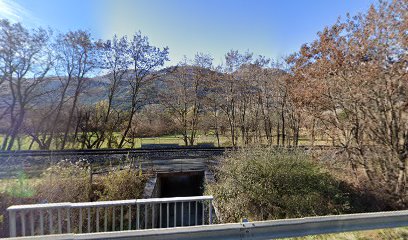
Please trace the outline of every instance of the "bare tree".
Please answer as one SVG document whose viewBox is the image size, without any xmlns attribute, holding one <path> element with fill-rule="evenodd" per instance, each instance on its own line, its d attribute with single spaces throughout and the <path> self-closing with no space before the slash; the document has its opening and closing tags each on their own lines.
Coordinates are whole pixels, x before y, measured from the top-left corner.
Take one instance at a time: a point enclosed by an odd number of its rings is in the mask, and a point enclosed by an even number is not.
<svg viewBox="0 0 408 240">
<path fill-rule="evenodd" d="M 160 94 L 162 104 L 166 106 L 168 110 L 174 117 L 181 132 L 185 146 L 194 145 L 197 135 L 198 127 L 203 110 L 203 100 L 206 94 L 206 83 L 211 74 L 212 62 L 212 57 L 206 54 L 201 53 L 197 53 L 194 59 L 191 63 L 186 59 L 177 66 L 171 77 L 166 79 L 165 85 Z"/>
<path fill-rule="evenodd" d="M 238 138 L 238 134 L 237 130 L 238 126 L 238 106 L 238 86 L 239 86 L 236 73 L 234 74 L 241 66 L 252 61 L 252 53 L 246 53 L 242 54 L 237 51 L 232 50 L 225 55 L 226 64 L 225 67 L 225 75 L 222 93 L 225 99 L 220 106 L 226 115 L 228 120 L 230 131 L 231 137 L 231 141 L 233 146 L 237 146 Z"/>
<path fill-rule="evenodd" d="M 106 112 L 103 118 L 103 128 L 101 128 L 101 132 L 98 137 L 96 146 L 99 148 L 105 140 L 106 130 L 108 133 L 108 147 L 112 146 L 113 137 L 115 125 L 119 123 L 113 120 L 118 118 L 111 117 L 112 111 L 114 111 L 115 98 L 117 95 L 124 78 L 128 72 L 128 68 L 130 67 L 131 61 L 129 53 L 130 44 L 127 38 L 125 37 L 118 39 L 116 35 L 115 35 L 112 40 L 109 40 L 102 44 L 102 60 L 103 68 L 108 71 L 107 76 L 109 80 L 109 86 L 108 90 Z M 120 114 L 121 110 L 115 113 Z"/>
<path fill-rule="evenodd" d="M 10 96 L 6 102 L 7 107 L 2 115 L 7 114 L 10 118 L 10 124 L 9 129 L 4 138 L 2 146 L 2 150 L 11 150 L 25 118 L 27 111 L 35 99 L 43 95 L 45 91 L 41 87 L 50 68 L 52 63 L 48 46 L 50 35 L 46 30 L 40 29 L 27 30 L 20 23 L 12 24 L 6 20 L 0 20 L 0 26 L 1 30 L 0 35 L 0 67 L 2 75 L 0 83 L 7 82 L 8 86 L 8 93 Z"/>
<path fill-rule="evenodd" d="M 208 77 L 205 82 L 206 86 L 206 93 L 203 102 L 206 114 L 204 122 L 207 122 L 209 128 L 213 130 L 217 140 L 217 146 L 219 147 L 221 146 L 220 139 L 223 126 L 223 116 L 221 110 L 220 105 L 223 100 L 223 96 L 221 95 L 224 75 L 222 73 L 222 68 L 224 68 L 220 65 L 214 68 Z"/>
<path fill-rule="evenodd" d="M 126 77 L 127 86 L 129 87 L 129 97 L 130 105 L 127 120 L 120 140 L 118 146 L 121 149 L 124 145 L 128 134 L 131 129 L 134 116 L 140 106 L 140 102 L 142 99 L 141 90 L 146 84 L 159 76 L 159 74 L 156 70 L 164 65 L 165 61 L 168 61 L 168 54 L 169 52 L 167 47 L 161 49 L 150 45 L 147 36 L 142 36 L 140 32 L 136 32 L 129 44 L 129 53 L 131 61 L 131 68 L 128 75 Z"/>
<path fill-rule="evenodd" d="M 65 97 L 68 89 L 72 83 L 73 90 L 71 107 L 68 112 L 67 120 L 63 134 L 62 142 L 60 148 L 64 149 L 68 140 L 72 122 L 79 98 L 80 94 L 83 92 L 87 78 L 87 75 L 91 73 L 98 65 L 97 56 L 97 47 L 95 43 L 91 38 L 90 32 L 80 30 L 76 31 L 72 31 L 58 36 L 56 47 L 57 47 L 56 51 L 57 55 L 59 69 L 64 75 L 61 77 L 63 82 L 60 103 L 57 109 L 57 113 L 55 119 L 56 123 L 59 119 L 63 105 L 66 100 Z"/>
</svg>

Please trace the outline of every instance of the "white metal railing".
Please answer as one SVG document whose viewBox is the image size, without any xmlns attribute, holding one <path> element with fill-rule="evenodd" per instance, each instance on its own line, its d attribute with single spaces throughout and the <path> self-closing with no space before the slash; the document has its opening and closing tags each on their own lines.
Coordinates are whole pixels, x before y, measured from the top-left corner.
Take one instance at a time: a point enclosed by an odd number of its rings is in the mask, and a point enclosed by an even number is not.
<svg viewBox="0 0 408 240">
<path fill-rule="evenodd" d="M 212 196 L 196 196 L 192 197 L 157 198 L 124 200 L 72 203 L 68 202 L 62 203 L 36 204 L 28 205 L 16 205 L 8 208 L 10 237 L 32 235 L 41 235 L 73 233 L 89 233 L 115 231 L 123 231 L 127 224 L 127 230 L 132 230 L 189 226 L 212 224 L 213 219 Z"/>
<path fill-rule="evenodd" d="M 149 239 L 193 239 L 197 240 L 206 239 L 218 240 L 231 239 L 255 239 L 259 240 L 266 239 L 297 237 L 312 235 L 356 231 L 379 229 L 388 228 L 404 227 L 408 226 L 408 211 L 393 211 L 391 212 L 382 212 L 328 216 L 311 217 L 265 221 L 207 225 L 175 228 L 153 229 L 149 229 L 141 231 L 128 231 L 78 234 L 66 234 L 47 236 L 42 236 L 32 237 L 32 239 L 39 239 L 43 240 L 48 239 L 71 240 L 98 239 L 116 239 L 120 240 L 131 239 L 145 240 Z"/>
</svg>

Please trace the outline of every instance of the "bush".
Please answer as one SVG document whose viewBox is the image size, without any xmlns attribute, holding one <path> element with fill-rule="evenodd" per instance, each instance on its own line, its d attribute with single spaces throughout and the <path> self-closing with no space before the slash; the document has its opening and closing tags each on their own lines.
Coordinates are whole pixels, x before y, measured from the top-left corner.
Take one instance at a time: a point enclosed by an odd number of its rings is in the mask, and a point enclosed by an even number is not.
<svg viewBox="0 0 408 240">
<path fill-rule="evenodd" d="M 119 167 L 110 169 L 107 175 L 95 176 L 93 180 L 93 186 L 91 186 L 89 164 L 84 161 L 80 161 L 73 163 L 66 161 L 61 161 L 44 171 L 40 182 L 36 187 L 36 197 L 43 202 L 76 202 L 99 201 L 106 201 L 130 199 L 140 198 L 143 191 L 145 182 L 147 178 L 134 164 L 128 163 Z"/>
<path fill-rule="evenodd" d="M 301 217 L 315 215 L 338 214 L 349 210 L 348 196 L 339 189 L 339 183 L 320 167 L 311 161 L 307 155 L 301 152 L 293 151 L 255 148 L 253 149 L 242 149 L 231 153 L 224 158 L 220 166 L 215 173 L 216 182 L 206 186 L 206 193 L 214 195 L 219 215 L 220 222 L 236 222 L 243 218 L 248 218 L 252 220 L 263 220 L 283 218 Z"/>
<path fill-rule="evenodd" d="M 97 193 L 99 200 L 115 200 L 136 199 L 141 197 L 143 192 L 145 183 L 147 179 L 147 177 L 141 173 L 138 169 L 129 167 L 128 169 L 120 170 L 110 171 L 107 176 L 100 179 L 101 185 L 102 190 Z"/>
<path fill-rule="evenodd" d="M 89 201 L 89 195 L 91 187 L 89 176 L 89 171 L 88 164 L 82 160 L 72 164 L 70 161 L 61 161 L 45 170 L 43 174 L 40 182 L 36 187 L 36 195 L 38 199 L 43 202 L 80 202 Z"/>
</svg>

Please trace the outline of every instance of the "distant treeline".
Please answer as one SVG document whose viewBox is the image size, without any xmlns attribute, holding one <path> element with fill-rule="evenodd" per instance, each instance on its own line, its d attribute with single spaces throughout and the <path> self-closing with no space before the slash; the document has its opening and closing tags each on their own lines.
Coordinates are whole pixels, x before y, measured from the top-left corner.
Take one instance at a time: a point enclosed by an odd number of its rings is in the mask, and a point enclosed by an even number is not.
<svg viewBox="0 0 408 240">
<path fill-rule="evenodd" d="M 41 29 L 26 29 L 20 24 L 2 20 L 0 24 L 1 32 L 2 57 L 0 62 L 2 71 L 0 116 L 2 137 L 1 150 L 9 150 L 22 148 L 22 141 L 30 137 L 30 145 L 25 144 L 24 148 L 55 149 L 78 148 L 120 148 L 134 146 L 136 137 L 176 134 L 181 136 L 185 145 L 194 145 L 199 134 L 211 134 L 216 137 L 219 146 L 221 136 L 229 138 L 228 145 L 236 146 L 252 143 L 286 145 L 298 145 L 301 119 L 289 95 L 286 82 L 290 74 L 278 64 L 263 56 L 255 57 L 250 52 L 242 53 L 232 50 L 225 55 L 225 64 L 214 67 L 211 55 L 199 53 L 192 59 L 185 59 L 176 66 L 164 68 L 164 64 L 168 59 L 169 48 L 161 49 L 150 45 L 147 37 L 138 32 L 131 37 L 113 37 L 111 41 L 93 40 L 89 32 L 80 30 L 54 36 L 51 32 Z"/>
</svg>

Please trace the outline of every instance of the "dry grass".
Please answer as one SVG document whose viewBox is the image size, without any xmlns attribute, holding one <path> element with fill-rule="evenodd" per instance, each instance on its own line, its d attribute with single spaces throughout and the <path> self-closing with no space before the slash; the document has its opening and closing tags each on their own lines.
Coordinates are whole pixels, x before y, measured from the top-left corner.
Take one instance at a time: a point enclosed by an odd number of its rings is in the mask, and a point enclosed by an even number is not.
<svg viewBox="0 0 408 240">
<path fill-rule="evenodd" d="M 379 239 L 390 240 L 408 240 L 408 228 L 395 228 L 393 229 L 385 229 L 365 231 L 354 232 L 340 233 L 336 234 L 314 235 L 305 237 L 293 238 L 288 238 L 285 240 L 375 240 Z"/>
</svg>

